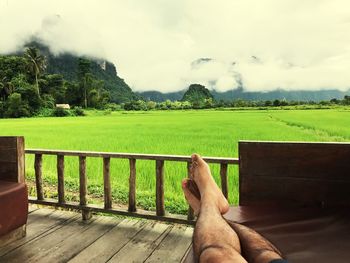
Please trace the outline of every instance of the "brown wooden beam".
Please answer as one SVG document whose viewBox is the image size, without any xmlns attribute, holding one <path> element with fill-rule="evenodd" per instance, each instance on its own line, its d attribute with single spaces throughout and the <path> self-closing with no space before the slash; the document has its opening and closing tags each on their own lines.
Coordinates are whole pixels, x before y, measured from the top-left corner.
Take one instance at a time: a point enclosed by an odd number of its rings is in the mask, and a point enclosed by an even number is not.
<svg viewBox="0 0 350 263">
<path fill-rule="evenodd" d="M 193 220 L 194 218 L 194 212 L 193 210 L 189 205 L 187 219 L 189 220 Z M 188 178 L 191 178 L 191 162 L 187 162 L 187 172 Z"/>
<path fill-rule="evenodd" d="M 34 163 L 35 175 L 36 186 L 37 198 L 39 200 L 43 200 L 44 198 L 43 190 L 42 173 L 42 155 L 40 154 L 35 154 L 35 159 Z"/>
<path fill-rule="evenodd" d="M 83 207 L 87 205 L 87 184 L 86 165 L 86 157 L 84 156 L 80 156 L 79 159 L 79 171 L 80 191 L 80 205 Z M 91 213 L 90 211 L 83 208 L 82 209 L 82 216 L 83 220 L 89 220 L 91 217 Z"/>
<path fill-rule="evenodd" d="M 154 212 L 138 209 L 138 212 L 130 212 L 125 210 L 113 209 L 106 209 L 102 207 L 95 205 L 86 205 L 85 207 L 81 207 L 78 203 L 68 202 L 60 204 L 56 200 L 48 199 L 40 200 L 36 200 L 36 198 L 29 197 L 29 203 L 59 207 L 70 209 L 82 209 L 82 208 L 90 210 L 88 211 L 100 212 L 110 214 L 115 214 L 123 216 L 129 216 L 138 218 L 142 218 L 160 221 L 190 225 L 194 225 L 195 221 L 187 220 L 186 216 L 181 215 L 177 215 L 171 214 L 163 216 L 157 216 Z"/>
<path fill-rule="evenodd" d="M 65 198 L 64 179 L 64 155 L 57 155 L 57 166 L 58 184 L 58 199 L 59 203 L 65 203 Z"/>
<path fill-rule="evenodd" d="M 133 212 L 137 211 L 136 210 L 136 159 L 129 159 L 130 170 L 129 185 L 129 204 L 128 211 Z"/>
<path fill-rule="evenodd" d="M 103 169 L 104 187 L 104 205 L 105 209 L 110 209 L 112 206 L 111 184 L 110 179 L 110 159 L 108 156 L 107 158 L 103 158 Z"/>
<path fill-rule="evenodd" d="M 160 160 L 157 160 L 156 163 L 156 210 L 157 216 L 164 216 L 165 214 L 164 195 L 164 161 Z"/>
<path fill-rule="evenodd" d="M 191 162 L 191 156 L 173 155 L 146 154 L 134 153 L 125 153 L 103 152 L 81 151 L 54 150 L 38 149 L 27 149 L 24 151 L 28 154 L 58 155 L 73 156 L 99 157 L 106 158 L 132 159 L 152 160 L 171 161 L 187 162 Z M 224 162 L 230 164 L 238 164 L 239 162 L 238 158 L 216 157 L 201 157 L 208 163 L 220 163 Z"/>
<path fill-rule="evenodd" d="M 221 186 L 223 194 L 226 198 L 227 200 L 228 196 L 228 180 L 227 173 L 228 167 L 227 163 L 221 163 L 220 166 L 220 170 Z"/>
</svg>

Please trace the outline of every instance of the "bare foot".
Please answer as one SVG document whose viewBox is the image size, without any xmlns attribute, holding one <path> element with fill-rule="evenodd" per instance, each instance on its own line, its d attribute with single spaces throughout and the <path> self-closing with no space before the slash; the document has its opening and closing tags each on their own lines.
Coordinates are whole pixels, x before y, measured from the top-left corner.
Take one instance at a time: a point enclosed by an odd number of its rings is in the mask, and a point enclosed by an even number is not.
<svg viewBox="0 0 350 263">
<path fill-rule="evenodd" d="M 192 193 L 191 188 L 191 181 L 193 180 L 187 178 L 182 180 L 182 188 L 186 199 L 188 203 L 191 207 L 193 209 L 194 215 L 198 216 L 200 209 L 200 196 L 199 198 Z"/>
<path fill-rule="evenodd" d="M 192 154 L 192 161 L 191 172 L 193 179 L 198 187 L 201 197 L 201 201 L 208 202 L 214 202 L 218 208 L 221 214 L 225 214 L 229 209 L 229 205 L 227 200 L 224 196 L 214 180 L 211 174 L 210 169 L 207 163 L 197 154 Z"/>
</svg>

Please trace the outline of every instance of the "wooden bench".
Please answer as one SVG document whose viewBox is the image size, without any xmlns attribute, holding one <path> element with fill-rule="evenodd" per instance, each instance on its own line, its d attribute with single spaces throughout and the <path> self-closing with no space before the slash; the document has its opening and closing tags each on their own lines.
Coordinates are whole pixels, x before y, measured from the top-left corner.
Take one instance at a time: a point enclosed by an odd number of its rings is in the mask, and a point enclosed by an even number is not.
<svg viewBox="0 0 350 263">
<path fill-rule="evenodd" d="M 253 228 L 271 241 L 280 249 L 287 259 L 294 263 L 303 262 L 349 262 L 350 252 L 350 143 L 315 143 L 293 142 L 266 142 L 240 141 L 239 146 L 239 206 L 231 208 L 229 212 L 225 215 L 226 219 L 238 222 Z M 184 262 L 193 262 L 193 254 L 191 250 Z"/>
<path fill-rule="evenodd" d="M 24 137 L 0 137 L 0 247 L 14 240 L 25 236 L 26 230 L 25 228 L 28 214 L 28 199 L 27 188 L 25 183 L 24 147 Z"/>
</svg>

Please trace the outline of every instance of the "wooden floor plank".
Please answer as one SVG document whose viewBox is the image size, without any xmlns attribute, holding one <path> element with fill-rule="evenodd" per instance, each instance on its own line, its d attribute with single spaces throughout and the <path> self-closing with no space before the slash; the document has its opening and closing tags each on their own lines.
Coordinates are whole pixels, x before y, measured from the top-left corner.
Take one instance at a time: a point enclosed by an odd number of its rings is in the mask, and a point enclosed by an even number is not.
<svg viewBox="0 0 350 263">
<path fill-rule="evenodd" d="M 39 209 L 40 208 L 34 205 L 28 205 L 28 211 L 29 215 L 30 213 Z"/>
<path fill-rule="evenodd" d="M 172 262 L 176 263 L 180 262 L 188 248 L 191 246 L 192 240 L 193 228 L 191 227 L 176 225 L 172 229 L 169 233 L 154 251 L 152 254 L 145 262 L 164 262 L 164 259 L 166 259 L 166 262 Z"/>
<path fill-rule="evenodd" d="M 82 262 L 87 263 L 89 262 L 100 263 L 108 261 L 113 256 L 140 231 L 142 230 L 146 223 L 146 222 L 138 220 L 132 220 L 124 219 L 124 220 L 100 238 L 69 261 L 69 263 L 78 263 Z"/>
<path fill-rule="evenodd" d="M 0 262 L 20 262 L 39 263 L 48 262 L 53 263 L 106 262 L 148 262 L 180 262 L 191 242 L 192 228 L 184 226 L 164 224 L 152 221 L 131 219 L 118 219 L 114 217 L 95 216 L 89 221 L 82 221 L 79 213 L 42 208 L 32 209 L 28 217 L 27 236 L 4 247 L 0 248 Z"/>
<path fill-rule="evenodd" d="M 56 211 L 51 209 L 40 209 L 32 212 L 28 218 L 27 225 L 26 235 L 25 237 L 5 246 L 0 248 L 0 257 L 21 246 L 25 244 L 46 233 L 51 229 L 58 226 L 62 224 L 71 218 L 75 216 L 77 219 L 77 215 L 74 213 L 60 211 Z"/>
<path fill-rule="evenodd" d="M 73 221 L 68 223 L 57 229 L 52 229 L 55 231 L 48 231 L 48 233 L 35 240 L 31 241 L 3 256 L 2 259 L 5 262 L 29 262 L 32 257 L 37 256 L 44 253 L 48 250 L 57 245 L 61 242 L 69 238 L 75 234 L 80 232 L 86 230 L 89 226 L 94 220 L 87 222 L 81 220 L 80 218 L 76 217 Z"/>
<path fill-rule="evenodd" d="M 169 232 L 171 230 L 171 226 L 166 224 L 154 222 L 150 222 L 129 242 L 116 254 L 107 262 L 142 262 L 149 257 L 149 256 L 159 244 L 162 240 Z"/>
<path fill-rule="evenodd" d="M 79 232 L 75 233 L 73 237 L 64 240 L 64 241 L 57 244 L 53 247 L 45 252 L 46 253 L 41 253 L 30 259 L 28 262 L 36 262 L 40 263 L 53 262 L 66 262 L 79 253 L 98 239 L 122 221 L 116 218 L 104 216 L 96 219 L 86 230 Z"/>
</svg>

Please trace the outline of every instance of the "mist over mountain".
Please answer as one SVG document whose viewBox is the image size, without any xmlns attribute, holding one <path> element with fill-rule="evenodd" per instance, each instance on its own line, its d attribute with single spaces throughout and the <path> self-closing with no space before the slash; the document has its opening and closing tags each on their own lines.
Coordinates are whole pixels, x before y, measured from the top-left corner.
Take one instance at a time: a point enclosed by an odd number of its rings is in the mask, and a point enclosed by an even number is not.
<svg viewBox="0 0 350 263">
<path fill-rule="evenodd" d="M 270 0 L 263 1 L 249 0 L 222 0 L 214 1 L 191 0 L 167 1 L 166 5 L 161 1 L 98 1 L 70 0 L 50 1 L 41 0 L 29 1 L 12 0 L 0 2 L 0 35 L 0 54 L 7 54 L 13 52 L 32 35 L 39 37 L 57 55 L 66 53 L 107 59 L 118 65 L 118 76 L 122 76 L 133 90 L 138 91 L 156 90 L 167 93 L 181 90 L 193 83 L 198 83 L 213 91 L 211 85 L 215 82 L 215 91 L 224 92 L 239 88 L 234 74 L 240 74 L 245 92 L 268 92 L 280 89 L 291 91 L 304 90 L 348 90 L 350 86 L 350 48 L 349 3 L 345 0 L 320 1 Z"/>
<path fill-rule="evenodd" d="M 221 91 L 216 88 L 224 84 L 214 80 L 208 82 L 210 92 L 215 100 L 232 100 L 236 99 L 253 100 L 267 100 L 284 99 L 289 101 L 293 100 L 298 101 L 316 101 L 329 100 L 334 98 L 341 99 L 345 95 L 350 94 L 350 90 L 342 91 L 334 89 L 314 90 L 295 90 L 275 89 L 268 91 L 246 91 L 242 77 L 238 72 L 231 71 L 232 78 L 234 79 L 234 84 L 229 82 L 224 85 L 233 85 L 232 88 L 225 91 Z M 173 101 L 177 100 L 179 101 L 183 99 L 184 95 L 188 90 L 187 86 L 176 92 L 162 92 L 154 90 L 141 92 L 134 92 L 128 85 L 125 80 L 118 76 L 116 67 L 113 63 L 101 58 L 87 57 L 91 62 L 91 71 L 96 78 L 104 81 L 104 85 L 111 95 L 111 101 L 119 103 L 141 98 L 158 102 L 169 100 Z M 46 71 L 50 74 L 61 74 L 66 79 L 70 81 L 77 81 L 77 72 L 78 60 L 80 56 L 67 52 L 57 54 L 53 54 L 48 46 L 40 42 L 40 40 L 31 38 L 33 39 L 25 44 L 22 50 L 28 46 L 36 46 L 46 58 L 48 63 Z M 215 59 L 206 57 L 199 58 L 191 62 L 191 66 L 192 70 L 199 70 L 208 66 L 209 63 L 215 62 Z M 255 56 L 251 56 L 252 63 L 261 64 L 261 59 Z M 231 62 L 232 67 L 238 62 Z"/>
</svg>

